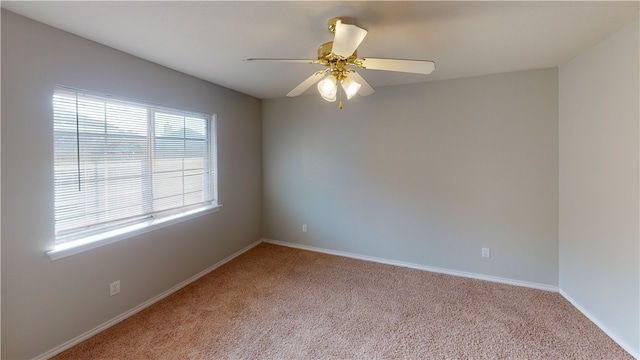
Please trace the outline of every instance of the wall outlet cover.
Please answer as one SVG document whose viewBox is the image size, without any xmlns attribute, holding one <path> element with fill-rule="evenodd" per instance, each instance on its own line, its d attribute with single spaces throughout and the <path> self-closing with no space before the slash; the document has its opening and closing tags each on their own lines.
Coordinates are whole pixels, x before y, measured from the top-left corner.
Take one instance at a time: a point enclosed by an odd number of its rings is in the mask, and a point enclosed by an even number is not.
<svg viewBox="0 0 640 360">
<path fill-rule="evenodd" d="M 110 296 L 112 296 L 118 294 L 120 291 L 120 280 L 118 280 L 110 284 Z"/>
</svg>

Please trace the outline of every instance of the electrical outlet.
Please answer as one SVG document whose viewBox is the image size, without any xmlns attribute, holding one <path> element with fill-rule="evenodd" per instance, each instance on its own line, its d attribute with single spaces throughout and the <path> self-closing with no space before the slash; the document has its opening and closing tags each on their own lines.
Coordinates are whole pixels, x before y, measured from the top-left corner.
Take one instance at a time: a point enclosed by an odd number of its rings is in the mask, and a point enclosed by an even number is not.
<svg viewBox="0 0 640 360">
<path fill-rule="evenodd" d="M 302 232 L 307 232 L 307 224 L 302 224 Z"/>
<path fill-rule="evenodd" d="M 120 291 L 120 280 L 118 280 L 110 284 L 110 296 L 112 296 L 118 294 Z"/>
<path fill-rule="evenodd" d="M 482 257 L 485 258 L 490 258 L 490 248 L 482 248 Z"/>
</svg>

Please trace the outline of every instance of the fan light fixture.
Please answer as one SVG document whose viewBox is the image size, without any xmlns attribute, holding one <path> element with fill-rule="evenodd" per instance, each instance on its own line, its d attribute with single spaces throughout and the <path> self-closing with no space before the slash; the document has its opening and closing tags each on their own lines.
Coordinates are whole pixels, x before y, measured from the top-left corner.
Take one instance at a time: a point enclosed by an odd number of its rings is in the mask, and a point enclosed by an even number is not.
<svg viewBox="0 0 640 360">
<path fill-rule="evenodd" d="M 342 87 L 345 92 L 347 99 L 350 99 L 357 93 L 361 86 L 359 83 L 347 77 L 344 77 L 341 81 L 341 83 Z"/>
<path fill-rule="evenodd" d="M 319 92 L 323 99 L 330 102 L 334 102 L 336 100 L 336 96 L 338 89 L 338 78 L 335 74 L 330 74 L 319 82 L 317 86 Z M 350 99 L 357 93 L 361 86 L 358 82 L 354 81 L 348 77 L 341 74 L 340 84 L 344 92 L 348 99 Z"/>
<path fill-rule="evenodd" d="M 317 87 L 319 92 L 323 99 L 330 102 L 334 102 L 336 100 L 337 88 L 337 79 L 332 73 L 318 83 Z"/>
</svg>

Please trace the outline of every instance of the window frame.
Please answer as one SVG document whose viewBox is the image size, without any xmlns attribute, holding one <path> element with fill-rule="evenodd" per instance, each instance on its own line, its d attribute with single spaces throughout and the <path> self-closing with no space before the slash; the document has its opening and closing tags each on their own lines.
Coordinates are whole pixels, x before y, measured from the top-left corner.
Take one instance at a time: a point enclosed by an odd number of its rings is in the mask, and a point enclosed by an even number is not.
<svg viewBox="0 0 640 360">
<path fill-rule="evenodd" d="M 207 132 L 206 141 L 208 145 L 208 159 L 206 168 L 211 174 L 205 177 L 203 191 L 207 192 L 210 199 L 198 204 L 189 205 L 175 209 L 155 212 L 149 218 L 118 226 L 98 230 L 84 234 L 80 231 L 76 235 L 66 236 L 54 235 L 54 248 L 45 252 L 51 260 L 55 260 L 150 232 L 181 222 L 219 211 L 222 205 L 219 203 L 218 192 L 217 129 L 217 114 L 208 114 L 136 100 L 62 86 L 55 86 L 53 89 L 52 100 L 58 92 L 71 92 L 101 99 L 127 103 L 146 108 L 148 121 L 147 126 L 148 143 L 153 150 L 148 156 L 148 160 L 153 162 L 156 149 L 156 136 L 154 128 L 155 114 L 159 112 L 184 116 L 192 115 L 205 117 Z M 52 120 L 56 119 L 52 102 Z M 58 239 L 65 237 L 69 239 L 59 243 Z M 52 171 L 55 166 L 55 161 L 52 161 Z M 153 175 L 147 176 L 150 180 Z"/>
</svg>

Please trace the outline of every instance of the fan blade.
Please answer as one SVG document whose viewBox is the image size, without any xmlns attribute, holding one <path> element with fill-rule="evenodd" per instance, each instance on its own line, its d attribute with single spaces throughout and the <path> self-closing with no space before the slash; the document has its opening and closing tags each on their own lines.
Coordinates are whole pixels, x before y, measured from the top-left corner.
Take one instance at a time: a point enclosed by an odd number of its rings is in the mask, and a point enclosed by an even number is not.
<svg viewBox="0 0 640 360">
<path fill-rule="evenodd" d="M 361 28 L 350 24 L 343 24 L 339 19 L 335 26 L 335 35 L 331 52 L 344 58 L 349 58 L 354 52 L 367 34 L 367 30 Z"/>
<path fill-rule="evenodd" d="M 357 93 L 361 95 L 362 96 L 366 96 L 370 95 L 376 91 L 367 83 L 365 79 L 356 72 L 355 71 L 353 72 L 348 74 L 347 76 L 349 77 L 354 81 L 360 84 L 361 86 Z"/>
<path fill-rule="evenodd" d="M 363 58 L 362 61 L 362 68 L 366 69 L 379 70 L 393 71 L 424 74 L 429 74 L 435 70 L 435 64 L 433 61 L 421 60 L 390 59 L 378 58 Z"/>
<path fill-rule="evenodd" d="M 253 61 L 274 62 L 305 63 L 311 64 L 318 63 L 318 60 L 302 59 L 289 59 L 269 58 L 250 58 L 243 60 L 246 61 Z"/>
<path fill-rule="evenodd" d="M 311 86 L 325 76 L 327 70 L 322 70 L 324 71 L 319 71 L 313 74 L 305 80 L 295 88 L 289 92 L 286 96 L 291 97 L 297 96 L 301 94 Z"/>
</svg>

